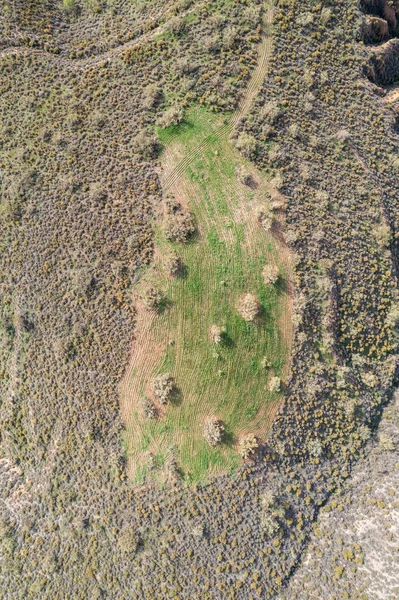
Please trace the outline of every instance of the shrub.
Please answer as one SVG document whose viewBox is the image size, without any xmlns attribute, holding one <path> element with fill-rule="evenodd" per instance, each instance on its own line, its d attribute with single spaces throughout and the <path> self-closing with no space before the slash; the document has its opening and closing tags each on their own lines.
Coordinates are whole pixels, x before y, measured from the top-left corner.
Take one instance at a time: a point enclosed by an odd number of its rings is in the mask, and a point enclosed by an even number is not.
<svg viewBox="0 0 399 600">
<path fill-rule="evenodd" d="M 273 393 L 275 392 L 279 392 L 280 391 L 281 381 L 279 377 L 275 376 L 276 377 L 272 377 L 269 383 L 269 391 Z"/>
<path fill-rule="evenodd" d="M 213 343 L 218 344 L 221 342 L 226 331 L 225 327 L 221 327 L 216 325 L 212 325 L 210 329 L 210 333 L 211 337 Z"/>
<path fill-rule="evenodd" d="M 153 310 L 158 309 L 163 299 L 163 295 L 161 291 L 150 285 L 145 291 L 143 299 L 145 306 L 148 310 Z"/>
<path fill-rule="evenodd" d="M 174 478 L 178 475 L 179 471 L 178 465 L 175 454 L 174 450 L 172 449 L 169 454 L 165 461 L 164 466 L 164 470 L 168 477 L 173 478 Z"/>
<path fill-rule="evenodd" d="M 224 430 L 224 426 L 219 420 L 214 417 L 208 417 L 204 424 L 204 438 L 211 446 L 215 446 L 221 443 L 223 435 Z"/>
<path fill-rule="evenodd" d="M 63 9 L 68 13 L 74 13 L 77 9 L 76 0 L 63 0 Z"/>
<path fill-rule="evenodd" d="M 280 527 L 279 519 L 283 519 L 285 515 L 284 507 L 280 506 L 274 494 L 270 490 L 266 490 L 261 497 L 261 502 L 263 511 L 261 519 L 263 531 L 269 536 L 273 535 L 279 531 Z"/>
<path fill-rule="evenodd" d="M 383 432 L 379 434 L 379 446 L 380 450 L 387 452 L 391 452 L 391 451 L 395 450 L 395 445 L 391 436 L 391 435 Z"/>
<path fill-rule="evenodd" d="M 175 388 L 175 383 L 173 378 L 168 374 L 160 374 L 154 379 L 153 384 L 153 388 L 154 394 L 159 401 L 163 404 L 167 404 L 171 397 Z"/>
<path fill-rule="evenodd" d="M 156 416 L 156 408 L 153 402 L 150 398 L 146 397 L 145 396 L 142 400 L 142 408 L 145 418 L 151 420 L 149 419 L 154 419 Z"/>
<path fill-rule="evenodd" d="M 186 243 L 190 237 L 196 230 L 194 219 L 191 213 L 180 210 L 179 212 L 169 213 L 166 218 L 164 229 L 165 236 L 168 240 L 182 243 Z"/>
<path fill-rule="evenodd" d="M 155 157 L 158 149 L 158 143 L 157 138 L 153 135 L 144 131 L 141 131 L 135 136 L 134 141 L 134 148 L 137 154 L 147 159 L 151 159 Z"/>
<path fill-rule="evenodd" d="M 246 22 L 253 27 L 254 27 L 259 23 L 261 18 L 260 13 L 260 8 L 256 6 L 250 6 L 245 9 L 243 16 L 244 21 Z"/>
<path fill-rule="evenodd" d="M 321 456 L 323 452 L 323 448 L 321 443 L 320 440 L 315 439 L 308 442 L 307 446 L 309 454 L 314 457 L 317 458 Z"/>
<path fill-rule="evenodd" d="M 279 275 L 279 271 L 277 265 L 273 265 L 269 264 L 271 265 L 267 265 L 263 268 L 262 273 L 263 278 L 266 285 L 272 285 L 276 283 L 278 279 Z"/>
<path fill-rule="evenodd" d="M 257 438 L 254 434 L 247 434 L 240 439 L 239 444 L 239 453 L 243 459 L 247 459 L 251 455 L 255 453 L 255 451 L 259 446 Z"/>
<path fill-rule="evenodd" d="M 255 138 L 243 131 L 235 141 L 235 146 L 245 157 L 249 158 L 254 158 L 257 150 L 257 142 Z"/>
<path fill-rule="evenodd" d="M 121 551 L 127 554 L 132 554 L 136 552 L 139 541 L 139 536 L 131 527 L 127 527 L 121 531 L 118 538 L 118 545 Z"/>
<path fill-rule="evenodd" d="M 247 293 L 240 298 L 238 306 L 238 311 L 244 320 L 250 322 L 254 320 L 260 311 L 260 306 L 258 301 L 253 294 Z"/>
<path fill-rule="evenodd" d="M 221 44 L 220 36 L 217 34 L 213 34 L 215 35 L 208 36 L 203 39 L 203 46 L 207 52 L 212 53 L 217 52 L 220 48 L 220 42 Z"/>
<path fill-rule="evenodd" d="M 160 87 L 156 84 L 151 84 L 145 88 L 143 96 L 143 107 L 147 109 L 153 108 L 159 104 L 162 100 L 162 91 Z"/>
<path fill-rule="evenodd" d="M 263 120 L 268 122 L 270 124 L 274 124 L 278 119 L 281 116 L 282 112 L 279 105 L 276 101 L 268 101 L 263 107 L 261 112 Z"/>
<path fill-rule="evenodd" d="M 265 209 L 262 208 L 258 210 L 257 219 L 259 223 L 265 231 L 269 232 L 272 228 L 273 222 L 273 218 L 269 211 Z"/>
<path fill-rule="evenodd" d="M 251 173 L 247 170 L 245 166 L 241 165 L 236 167 L 235 172 L 237 179 L 244 185 L 251 187 L 254 183 Z"/>
<path fill-rule="evenodd" d="M 235 45 L 237 37 L 237 32 L 235 28 L 234 27 L 228 26 L 225 30 L 223 36 L 223 38 L 224 46 L 229 49 L 233 47 Z"/>
<path fill-rule="evenodd" d="M 180 256 L 175 252 L 173 251 L 167 255 L 164 260 L 164 266 L 166 271 L 169 275 L 174 276 L 178 274 L 181 268 L 181 261 Z"/>
<path fill-rule="evenodd" d="M 390 238 L 391 234 L 391 231 L 388 225 L 384 224 L 380 224 L 380 225 L 375 227 L 374 232 L 375 237 L 379 245 L 385 247 L 389 247 Z"/>
<path fill-rule="evenodd" d="M 171 126 L 178 125 L 182 121 L 183 117 L 183 112 L 181 108 L 173 107 L 168 108 L 156 123 L 163 129 Z"/>
<path fill-rule="evenodd" d="M 271 367 L 271 364 L 267 356 L 264 356 L 261 361 L 261 365 L 263 369 L 267 369 Z"/>
</svg>

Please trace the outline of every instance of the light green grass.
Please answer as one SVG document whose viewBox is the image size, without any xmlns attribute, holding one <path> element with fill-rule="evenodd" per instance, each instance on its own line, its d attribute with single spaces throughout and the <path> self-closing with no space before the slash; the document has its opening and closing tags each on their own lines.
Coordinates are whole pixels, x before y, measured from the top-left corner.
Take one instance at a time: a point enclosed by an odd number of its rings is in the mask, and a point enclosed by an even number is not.
<svg viewBox="0 0 399 600">
<path fill-rule="evenodd" d="M 128 452 L 140 465 L 137 475 L 144 477 L 140 453 L 151 446 L 152 439 L 164 450 L 173 447 L 179 464 L 188 481 L 199 480 L 208 474 L 234 468 L 239 462 L 235 443 L 241 433 L 254 432 L 264 439 L 269 427 L 269 409 L 279 402 L 281 395 L 267 391 L 267 380 L 272 375 L 281 375 L 286 362 L 288 349 L 281 338 L 279 323 L 282 312 L 286 310 L 285 271 L 279 260 L 275 240 L 254 222 L 254 202 L 267 205 L 266 183 L 260 174 L 255 174 L 260 184 L 255 192 L 236 181 L 235 168 L 246 161 L 232 148 L 226 131 L 220 138 L 212 138 L 211 146 L 187 167 L 176 189 L 183 197 L 199 226 L 199 233 L 188 245 L 172 244 L 166 240 L 160 226 L 156 230 L 156 245 L 162 257 L 172 248 L 180 254 L 184 267 L 183 274 L 175 278 L 166 276 L 160 258 L 144 277 L 145 283 L 151 282 L 165 292 L 168 302 L 167 309 L 154 317 L 151 327 L 156 340 L 163 345 L 164 351 L 152 375 L 166 371 L 174 376 L 179 391 L 177 400 L 171 403 L 162 419 L 152 422 L 140 418 L 141 439 L 128 434 Z M 202 108 L 189 111 L 184 124 L 158 132 L 161 142 L 172 150 L 189 152 L 221 124 L 221 120 Z M 210 447 L 202 438 L 203 422 L 207 415 L 215 415 L 223 421 L 226 431 L 224 443 L 216 449 Z M 247 292 L 255 293 L 262 306 L 262 314 L 257 323 L 246 323 L 237 312 L 238 297 Z M 278 264 L 282 276 L 274 287 L 265 287 L 261 275 L 263 266 L 271 261 Z M 211 344 L 209 332 L 212 323 L 226 328 L 226 340 L 220 345 Z M 139 370 L 132 378 L 131 384 L 142 395 L 149 381 L 141 381 Z M 273 366 L 267 371 L 260 364 L 265 355 Z M 235 211 L 239 209 L 245 218 L 235 218 Z M 247 223 L 247 214 L 252 215 Z"/>
</svg>

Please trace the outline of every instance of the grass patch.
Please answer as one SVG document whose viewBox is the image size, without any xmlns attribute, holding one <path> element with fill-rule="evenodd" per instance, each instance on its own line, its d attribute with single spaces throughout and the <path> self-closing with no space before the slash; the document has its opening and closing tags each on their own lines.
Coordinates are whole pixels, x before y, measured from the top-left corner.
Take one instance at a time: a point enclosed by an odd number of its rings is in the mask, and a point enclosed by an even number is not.
<svg viewBox="0 0 399 600">
<path fill-rule="evenodd" d="M 287 299 L 281 285 L 265 286 L 261 275 L 264 265 L 271 261 L 278 264 L 282 281 L 286 276 L 284 266 L 279 260 L 279 250 L 273 237 L 260 228 L 256 221 L 256 206 L 268 204 L 267 181 L 232 148 L 227 131 L 219 130 L 224 121 L 202 108 L 196 108 L 188 112 L 184 123 L 158 132 L 161 141 L 168 149 L 169 161 L 171 153 L 176 155 L 176 163 L 205 139 L 210 141 L 201 156 L 194 156 L 179 179 L 175 190 L 193 213 L 200 228 L 198 237 L 191 243 L 185 245 L 167 242 L 159 225 L 156 230 L 156 245 L 160 257 L 144 276 L 144 284 L 150 283 L 163 290 L 168 300 L 168 308 L 153 317 L 150 328 L 152 343 L 163 350 L 152 371 L 142 376 L 139 362 L 129 385 L 136 390 L 148 388 L 149 381 L 159 372 L 168 372 L 174 376 L 178 390 L 177 399 L 172 402 L 158 421 L 146 422 L 140 417 L 129 437 L 129 453 L 141 463 L 143 450 L 151 452 L 153 457 L 171 447 L 175 449 L 177 461 L 187 481 L 197 481 L 208 474 L 232 469 L 239 463 L 235 445 L 241 433 L 253 432 L 264 439 L 270 426 L 270 413 L 280 400 L 280 394 L 268 392 L 267 379 L 274 375 L 281 376 L 288 357 L 288 349 L 281 335 L 280 326 L 282 314 L 286 311 Z M 223 421 L 225 428 L 224 442 L 218 448 L 211 448 L 203 439 L 203 422 L 208 415 L 214 415 Z M 240 295 L 248 292 L 255 294 L 262 306 L 257 324 L 245 322 L 236 310 Z M 172 249 L 180 254 L 184 267 L 183 275 L 172 278 L 165 274 L 161 258 Z M 259 185 L 255 191 L 239 183 L 235 175 L 236 166 L 244 163 L 253 172 Z M 226 334 L 222 344 L 211 344 L 209 330 L 213 324 L 225 327 Z M 137 354 L 144 366 L 152 349 L 150 343 Z M 261 364 L 265 356 L 272 367 L 266 370 Z"/>
</svg>

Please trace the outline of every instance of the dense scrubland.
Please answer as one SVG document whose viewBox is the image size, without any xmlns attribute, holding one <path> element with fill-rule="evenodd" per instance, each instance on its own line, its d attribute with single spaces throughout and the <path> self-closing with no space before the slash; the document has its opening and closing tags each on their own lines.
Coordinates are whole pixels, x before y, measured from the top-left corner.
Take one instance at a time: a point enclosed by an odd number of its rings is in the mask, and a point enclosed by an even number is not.
<svg viewBox="0 0 399 600">
<path fill-rule="evenodd" d="M 118 395 L 135 330 L 134 293 L 154 255 L 155 218 L 166 200 L 159 175 L 161 142 L 155 130 L 196 104 L 221 115 L 236 108 L 256 64 L 263 14 L 269 5 L 256 1 L 152 2 L 130 5 L 124 2 L 15 2 L 0 7 L 1 215 L 1 472 L 0 573 L 5 598 L 252 598 L 301 597 L 302 587 L 285 589 L 305 553 L 313 529 L 317 537 L 320 507 L 344 487 L 356 462 L 365 460 L 397 376 L 397 341 L 398 141 L 395 114 L 383 100 L 387 90 L 377 86 L 396 81 L 391 54 L 381 54 L 376 68 L 375 51 L 365 33 L 366 13 L 382 12 L 385 3 L 346 1 L 279 0 L 273 22 L 274 52 L 263 86 L 249 114 L 238 121 L 230 142 L 261 172 L 273 179 L 273 189 L 283 196 L 285 221 L 280 232 L 291 253 L 294 269 L 293 350 L 284 401 L 266 444 L 232 473 L 187 486 L 176 475 L 164 486 L 135 487 L 127 478 Z M 359 591 L 346 563 L 333 556 L 335 576 L 326 575 L 325 597 L 379 598 L 371 577 Z M 344 561 L 361 562 L 362 549 L 345 547 Z M 384 584 L 387 599 L 395 593 L 394 569 Z M 396 434 L 382 440 L 395 462 Z M 356 489 L 347 488 L 348 520 Z M 391 12 L 388 36 L 397 35 Z M 398 491 L 391 481 L 393 503 Z"/>
</svg>

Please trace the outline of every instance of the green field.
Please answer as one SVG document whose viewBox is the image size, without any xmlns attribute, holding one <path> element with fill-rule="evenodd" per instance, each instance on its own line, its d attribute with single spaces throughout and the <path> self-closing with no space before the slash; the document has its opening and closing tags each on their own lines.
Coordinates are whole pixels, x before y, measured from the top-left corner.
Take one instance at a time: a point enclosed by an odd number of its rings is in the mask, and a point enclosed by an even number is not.
<svg viewBox="0 0 399 600">
<path fill-rule="evenodd" d="M 169 189 L 169 194 L 188 208 L 195 216 L 199 231 L 188 244 L 170 243 L 165 238 L 159 218 L 156 225 L 156 251 L 154 265 L 142 276 L 141 289 L 150 284 L 164 291 L 166 302 L 162 310 L 143 319 L 148 334 L 133 352 L 135 366 L 126 383 L 126 402 L 131 402 L 124 440 L 127 454 L 136 478 L 141 480 L 152 463 L 154 473 L 163 466 L 166 457 L 173 452 L 186 479 L 190 481 L 201 479 L 207 474 L 234 468 L 239 461 L 236 444 L 241 433 L 254 433 L 264 440 L 270 425 L 271 417 L 280 400 L 280 394 L 268 392 L 267 383 L 271 376 L 283 376 L 289 349 L 283 325 L 287 307 L 286 265 L 279 257 L 282 250 L 271 234 L 264 231 L 257 222 L 257 208 L 268 205 L 268 181 L 234 149 L 220 119 L 203 108 L 190 110 L 181 125 L 158 131 L 158 135 L 164 146 L 164 171 L 183 161 L 183 169 Z M 151 393 L 151 381 L 156 374 L 166 372 L 175 378 L 179 393 L 159 419 L 148 421 L 142 416 L 138 399 Z M 225 423 L 225 435 L 222 445 L 212 449 L 203 438 L 203 422 L 208 415 L 214 415 Z M 241 294 L 253 293 L 262 305 L 261 313 L 256 323 L 246 323 L 237 311 L 237 304 Z M 181 256 L 183 266 L 182 273 L 173 278 L 165 273 L 162 259 L 172 248 Z M 270 262 L 279 265 L 280 277 L 275 286 L 265 286 L 261 269 Z M 249 188 L 238 181 L 234 169 L 243 164 L 252 174 L 257 184 Z M 225 327 L 227 335 L 221 344 L 211 343 L 209 331 L 213 324 Z M 208 143 L 198 152 L 191 152 L 204 138 Z M 271 366 L 265 369 L 261 362 L 265 356 Z M 186 166 L 183 159 L 188 153 L 191 159 Z"/>
</svg>

